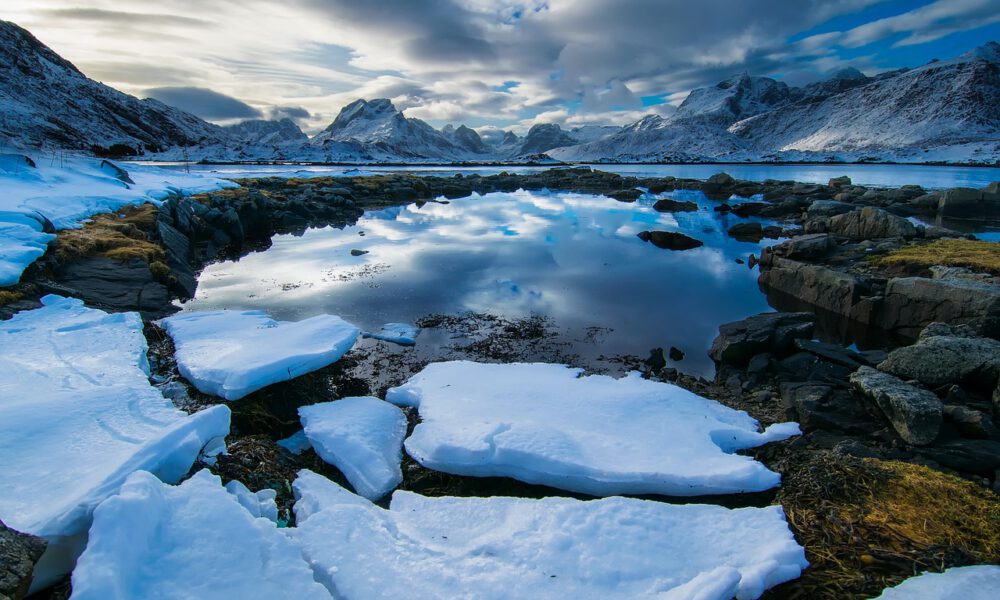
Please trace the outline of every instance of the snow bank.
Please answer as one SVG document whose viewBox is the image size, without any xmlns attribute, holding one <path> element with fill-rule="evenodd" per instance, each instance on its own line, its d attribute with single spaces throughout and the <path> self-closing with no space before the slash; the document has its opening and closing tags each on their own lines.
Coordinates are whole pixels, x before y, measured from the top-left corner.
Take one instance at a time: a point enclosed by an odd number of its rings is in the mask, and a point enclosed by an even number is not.
<svg viewBox="0 0 1000 600">
<path fill-rule="evenodd" d="M 1000 589 L 1000 567 L 991 565 L 980 565 L 947 569 L 941 573 L 926 573 L 908 579 L 893 588 L 887 588 L 876 600 L 940 600 L 952 598 L 964 600 L 995 600 Z"/>
<path fill-rule="evenodd" d="M 89 543 L 73 573 L 72 586 L 74 600 L 90 600 L 156 598 L 161 600 L 199 598 L 244 600 L 250 598 L 330 599 L 330 595 L 324 587 L 316 582 L 298 547 L 270 521 L 252 516 L 221 485 L 218 477 L 203 469 L 178 487 L 164 485 L 149 473 L 139 472 L 129 477 L 118 494 L 104 501 L 96 510 Z"/>
<path fill-rule="evenodd" d="M 277 441 L 276 444 L 284 448 L 294 455 L 299 455 L 313 447 L 311 445 L 303 430 L 299 430 L 299 431 L 288 437 Z"/>
<path fill-rule="evenodd" d="M 200 453 L 219 452 L 229 429 L 229 410 L 222 405 L 188 416 L 161 395 L 147 380 L 146 344 L 139 315 L 135 313 L 110 314 L 84 307 L 82 301 L 49 295 L 41 299 L 45 307 L 20 313 L 0 324 L 0 466 L 0 518 L 10 527 L 45 537 L 51 543 L 36 572 L 36 588 L 69 571 L 83 544 L 94 507 L 115 492 L 129 474 L 140 469 L 149 471 L 166 481 L 175 481 L 186 474 Z"/>
<path fill-rule="evenodd" d="M 98 213 L 115 211 L 125 206 L 160 201 L 173 194 L 189 194 L 236 186 L 233 182 L 198 174 L 192 174 L 139 165 L 131 166 L 123 179 L 108 161 L 76 157 L 60 158 L 36 156 L 33 161 L 22 155 L 0 154 L 0 240 L 0 286 L 9 286 L 17 283 L 24 269 L 45 252 L 46 246 L 55 236 L 42 230 L 47 219 L 56 229 L 77 228 L 88 217 Z"/>
<path fill-rule="evenodd" d="M 300 407 L 298 412 L 309 442 L 323 460 L 337 467 L 347 478 L 358 494 L 373 501 L 383 497 L 402 482 L 401 461 L 401 450 L 407 427 L 406 417 L 397 407 L 374 397 L 350 397 L 335 401 Z"/>
<path fill-rule="evenodd" d="M 277 493 L 274 489 L 266 488 L 254 493 L 239 480 L 233 480 L 225 485 L 225 489 L 234 496 L 237 500 L 250 514 L 256 518 L 263 517 L 277 524 L 278 518 L 278 510 L 276 502 Z"/>
<path fill-rule="evenodd" d="M 375 506 L 318 475 L 304 470 L 295 481 L 297 527 L 293 533 L 319 580 L 345 598 L 641 598 L 720 600 L 757 598 L 769 587 L 798 577 L 808 562 L 787 526 L 780 506 L 731 510 L 713 505 L 678 505 L 617 497 L 585 502 L 567 498 L 431 498 L 401 491 L 394 492 L 389 511 Z"/>
<path fill-rule="evenodd" d="M 385 341 L 405 346 L 411 346 L 415 345 L 417 336 L 420 330 L 416 327 L 412 325 L 403 323 L 386 323 L 378 332 L 363 332 L 363 337 Z"/>
<path fill-rule="evenodd" d="M 336 316 L 320 315 L 297 322 L 279 322 L 272 319 L 263 311 L 255 310 L 240 311 L 223 310 L 217 311 L 182 313 L 159 321 L 175 342 L 178 367 L 182 375 L 202 392 L 234 400 L 274 383 L 289 380 L 333 363 L 351 349 L 359 333 L 357 328 Z"/>
<path fill-rule="evenodd" d="M 780 476 L 751 458 L 731 453 L 799 434 L 797 423 L 779 423 L 758 434 L 758 423 L 746 414 L 672 385 L 644 380 L 636 374 L 620 379 L 603 376 L 582 376 L 581 370 L 553 364 L 483 364 L 461 361 L 431 364 L 402 386 L 388 390 L 386 400 L 399 405 L 417 407 L 422 421 L 404 444 L 409 454 L 427 468 L 455 474 L 478 476 L 507 476 L 526 481 L 599 496 L 650 493 L 681 496 L 761 491 L 778 485 Z"/>
</svg>

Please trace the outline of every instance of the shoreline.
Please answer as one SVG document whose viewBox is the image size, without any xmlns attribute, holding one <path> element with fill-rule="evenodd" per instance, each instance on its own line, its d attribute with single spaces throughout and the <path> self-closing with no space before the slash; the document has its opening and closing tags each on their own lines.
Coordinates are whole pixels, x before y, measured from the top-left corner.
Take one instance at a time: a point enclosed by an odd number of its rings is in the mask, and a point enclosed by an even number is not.
<svg viewBox="0 0 1000 600">
<path fill-rule="evenodd" d="M 956 167 L 961 168 L 1000 168 L 1000 163 L 960 162 L 955 163 L 938 161 L 921 162 L 865 161 L 852 162 L 846 161 L 716 161 L 694 162 L 565 162 L 559 161 L 551 163 L 523 162 L 495 162 L 491 161 L 477 162 L 420 163 L 404 162 L 377 162 L 363 163 L 341 162 L 285 161 L 281 160 L 255 161 L 219 161 L 203 160 L 193 161 L 153 159 L 146 160 L 127 157 L 110 160 L 139 163 L 179 165 L 226 166 L 323 166 L 360 168 L 364 167 L 465 168 L 496 167 L 530 167 L 547 168 L 619 166 L 693 166 L 710 165 L 729 166 L 733 165 L 760 166 L 920 166 Z"/>
</svg>

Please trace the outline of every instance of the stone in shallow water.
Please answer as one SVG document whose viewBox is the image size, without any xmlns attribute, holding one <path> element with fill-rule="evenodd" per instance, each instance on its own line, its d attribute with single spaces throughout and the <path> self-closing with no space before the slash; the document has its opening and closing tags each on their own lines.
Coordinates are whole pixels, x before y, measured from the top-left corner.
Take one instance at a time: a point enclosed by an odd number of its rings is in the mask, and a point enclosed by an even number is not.
<svg viewBox="0 0 1000 600">
<path fill-rule="evenodd" d="M 636 235 L 642 240 L 651 243 L 658 248 L 672 250 L 687 250 L 697 248 L 705 244 L 701 241 L 681 233 L 661 231 L 643 231 Z"/>
<path fill-rule="evenodd" d="M 187 416 L 149 384 L 143 323 L 136 313 L 111 314 L 84 307 L 81 300 L 46 295 L 41 309 L 21 312 L 0 324 L 0 447 L 0 515 L 9 527 L 46 538 L 50 546 L 35 572 L 36 590 L 69 571 L 85 540 L 94 507 L 116 490 L 130 473 L 143 468 L 170 482 L 183 477 L 201 452 L 223 450 L 222 440 L 229 432 L 229 409 L 221 405 Z"/>
<path fill-rule="evenodd" d="M 312 472 L 302 470 L 293 485 L 297 500 L 295 510 L 298 524 L 293 534 L 321 581 L 347 598 L 648 598 L 719 600 L 756 598 L 772 586 L 798 577 L 808 562 L 789 530 L 780 506 L 732 510 L 712 505 L 680 505 L 618 497 L 589 501 L 555 497 L 541 499 L 426 497 L 403 491 L 394 492 L 389 510 L 382 509 Z"/>
<path fill-rule="evenodd" d="M 223 310 L 183 313 L 159 321 L 175 342 L 178 368 L 182 375 L 204 393 L 216 395 L 233 401 L 271 384 L 289 380 L 324 367 L 336 361 L 351 349 L 359 333 L 357 328 L 336 316 L 320 315 L 297 322 L 281 322 L 271 319 L 265 312 L 257 310 Z"/>
<path fill-rule="evenodd" d="M 398 405 L 417 407 L 422 420 L 405 444 L 408 453 L 427 468 L 460 475 L 501 476 L 599 496 L 627 493 L 684 496 L 762 491 L 778 485 L 780 476 L 751 458 L 734 454 L 736 450 L 755 447 L 800 433 L 796 423 L 775 424 L 760 434 L 758 423 L 746 414 L 672 385 L 642 379 L 637 373 L 621 379 L 602 376 L 582 376 L 581 370 L 555 364 L 487 364 L 459 361 L 431 364 L 403 385 L 389 390 L 385 399 Z"/>
</svg>

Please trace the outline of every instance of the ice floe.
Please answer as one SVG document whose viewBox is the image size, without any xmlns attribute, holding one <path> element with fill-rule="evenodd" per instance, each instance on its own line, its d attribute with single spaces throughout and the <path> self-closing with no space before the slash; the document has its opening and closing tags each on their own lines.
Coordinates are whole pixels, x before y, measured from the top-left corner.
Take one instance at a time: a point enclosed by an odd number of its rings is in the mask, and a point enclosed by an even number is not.
<svg viewBox="0 0 1000 600">
<path fill-rule="evenodd" d="M 192 174 L 143 165 L 128 165 L 128 173 L 107 161 L 77 157 L 36 156 L 32 159 L 20 154 L 0 154 L 0 242 L 0 287 L 17 283 L 24 269 L 45 252 L 46 246 L 54 237 L 49 229 L 78 228 L 86 218 L 98 213 L 115 211 L 125 206 L 149 202 L 158 203 L 171 195 L 195 193 L 236 186 L 233 182 L 201 174 Z"/>
<path fill-rule="evenodd" d="M 351 397 L 335 401 L 300 407 L 299 412 L 307 440 L 322 459 L 338 468 L 347 478 L 358 494 L 372 500 L 377 500 L 393 490 L 402 481 L 401 464 L 402 445 L 407 429 L 407 421 L 402 411 L 394 405 L 372 397 Z"/>
<path fill-rule="evenodd" d="M 588 501 L 554 497 L 541 499 L 426 497 L 403 491 L 394 492 L 389 511 L 374 505 L 314 473 L 303 470 L 294 483 L 298 527 L 291 531 L 320 581 L 345 598 L 654 598 L 720 600 L 757 598 L 770 587 L 798 577 L 808 563 L 789 529 L 780 506 L 732 510 L 712 505 L 679 505 L 619 497 Z"/>
<path fill-rule="evenodd" d="M 502 476 L 599 496 L 648 493 L 680 496 L 761 491 L 778 485 L 780 476 L 752 458 L 732 453 L 799 434 L 797 423 L 774 424 L 758 434 L 759 424 L 748 415 L 675 386 L 642 379 L 636 373 L 621 379 L 604 376 L 582 376 L 581 370 L 554 364 L 486 364 L 458 361 L 431 364 L 403 385 L 389 390 L 385 399 L 398 405 L 418 407 L 421 421 L 404 444 L 409 454 L 427 468 L 460 475 Z"/>
<path fill-rule="evenodd" d="M 298 455 L 312 448 L 310 443 L 303 430 L 299 430 L 299 431 L 288 437 L 277 441 L 276 444 L 284 448 L 294 455 Z"/>
<path fill-rule="evenodd" d="M 876 600 L 941 600 L 950 599 L 973 600 L 994 600 L 1000 592 L 1000 566 L 990 565 L 973 566 L 950 568 L 941 573 L 926 573 L 908 579 L 896 586 L 885 590 Z"/>
<path fill-rule="evenodd" d="M 336 316 L 319 315 L 297 322 L 280 322 L 272 319 L 262 310 L 222 310 L 201 312 L 185 312 L 159 321 L 174 341 L 179 372 L 200 391 L 234 401 L 275 382 L 286 381 L 329 365 L 351 349 L 359 333 L 357 328 Z"/>
<path fill-rule="evenodd" d="M 73 573 L 72 586 L 74 600 L 122 600 L 153 598 L 162 600 L 200 598 L 245 600 L 255 598 L 330 599 L 330 593 L 315 580 L 297 545 L 271 522 L 251 515 L 222 486 L 218 477 L 203 469 L 177 487 L 165 485 L 148 473 L 138 472 L 129 477 L 118 494 L 107 499 L 96 509 L 90 540 Z"/>
<path fill-rule="evenodd" d="M 148 382 L 147 346 L 140 317 L 135 313 L 110 314 L 83 306 L 80 300 L 49 295 L 42 299 L 43 308 L 18 313 L 11 319 L 0 323 L 0 464 L 0 519 L 11 527 L 47 538 L 50 545 L 35 573 L 36 588 L 69 571 L 84 542 L 94 507 L 115 491 L 132 471 L 147 470 L 166 481 L 177 481 L 187 473 L 199 454 L 220 452 L 229 429 L 230 410 L 220 405 L 189 416 L 177 409 Z"/>
<path fill-rule="evenodd" d="M 381 327 L 379 331 L 373 332 L 363 332 L 363 337 L 385 341 L 405 346 L 411 346 L 415 345 L 417 336 L 420 330 L 413 325 L 402 323 L 387 323 Z"/>
</svg>

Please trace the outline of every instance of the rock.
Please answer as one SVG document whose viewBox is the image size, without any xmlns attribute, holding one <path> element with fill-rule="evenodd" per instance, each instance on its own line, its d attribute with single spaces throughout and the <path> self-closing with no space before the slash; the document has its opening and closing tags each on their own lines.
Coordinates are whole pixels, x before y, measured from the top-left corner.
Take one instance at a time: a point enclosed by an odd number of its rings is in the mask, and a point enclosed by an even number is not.
<svg viewBox="0 0 1000 600">
<path fill-rule="evenodd" d="M 719 173 L 715 174 L 708 178 L 705 183 L 716 188 L 723 187 L 733 186 L 737 181 L 731 176 L 723 171 Z"/>
<path fill-rule="evenodd" d="M 664 355 L 664 351 L 662 347 L 658 347 L 650 350 L 650 356 L 643 362 L 651 371 L 655 372 L 664 368 L 667 363 Z"/>
<path fill-rule="evenodd" d="M 672 250 L 686 250 L 700 247 L 705 244 L 701 241 L 680 233 L 660 231 L 645 231 L 639 233 L 638 237 L 643 240 L 651 243 L 658 248 Z"/>
<path fill-rule="evenodd" d="M 831 217 L 827 223 L 828 232 L 854 239 L 865 240 L 903 237 L 910 238 L 917 236 L 916 227 L 907 220 L 875 207 L 865 207 L 847 213 Z"/>
<path fill-rule="evenodd" d="M 955 424 L 963 437 L 980 439 L 1000 438 L 1000 432 L 994 424 L 990 416 L 980 411 L 958 405 L 945 405 L 943 410 L 944 420 Z"/>
<path fill-rule="evenodd" d="M 933 446 L 921 449 L 920 454 L 929 458 L 948 468 L 965 473 L 974 473 L 986 476 L 992 476 L 1000 466 L 1000 442 L 992 440 L 978 439 L 955 439 L 939 442 Z"/>
<path fill-rule="evenodd" d="M 669 356 L 670 360 L 677 362 L 681 361 L 685 358 L 685 353 L 676 347 L 671 346 L 669 350 Z"/>
<path fill-rule="evenodd" d="M 854 206 L 850 204 L 833 200 L 816 200 L 809 205 L 806 212 L 808 218 L 825 217 L 831 217 L 848 213 L 854 210 Z"/>
<path fill-rule="evenodd" d="M 995 214 L 1000 211 L 1000 195 L 993 184 L 983 189 L 963 188 L 954 188 L 947 190 L 940 195 L 938 203 L 938 211 L 941 216 L 958 217 L 980 217 Z"/>
<path fill-rule="evenodd" d="M 916 380 L 930 387 L 959 383 L 967 383 L 976 388 L 992 390 L 996 386 L 1000 370 L 1000 342 L 987 338 L 978 338 L 943 336 L 922 337 L 914 344 L 893 350 L 885 361 L 878 366 L 880 370 L 907 380 Z"/>
<path fill-rule="evenodd" d="M 821 258 L 836 246 L 831 235 L 824 233 L 817 233 L 797 236 L 765 249 L 765 252 L 781 257 L 796 260 Z"/>
<path fill-rule="evenodd" d="M 797 420 L 806 432 L 819 429 L 837 431 L 850 434 L 865 434 L 873 432 L 878 426 L 859 402 L 847 390 L 837 389 L 832 385 L 814 382 L 803 383 L 783 383 L 780 388 L 781 397 L 784 405 L 795 410 Z"/>
<path fill-rule="evenodd" d="M 166 261 L 176 281 L 178 287 L 185 298 L 193 298 L 197 288 L 197 278 L 190 264 L 192 257 L 190 241 L 187 236 L 172 226 L 159 219 L 157 226 L 160 239 L 166 252 Z"/>
<path fill-rule="evenodd" d="M 841 176 L 839 177 L 831 178 L 828 183 L 829 187 L 839 188 L 853 185 L 850 177 L 846 176 Z"/>
<path fill-rule="evenodd" d="M 90 305 L 115 311 L 136 310 L 155 316 L 161 316 L 172 312 L 169 293 L 165 285 L 155 280 L 148 264 L 138 259 L 134 259 L 124 262 L 101 257 L 95 257 L 73 262 L 62 269 L 59 278 L 60 284 L 52 292 L 72 295 L 81 298 Z"/>
<path fill-rule="evenodd" d="M 825 309 L 843 316 L 851 316 L 854 305 L 859 301 L 863 288 L 861 281 L 852 275 L 821 266 L 775 257 L 771 254 L 765 254 L 762 258 L 762 271 L 758 280 L 760 285 L 767 290 L 773 290 L 796 298 L 810 305 Z"/>
<path fill-rule="evenodd" d="M 758 222 L 748 222 L 746 223 L 739 223 L 729 228 L 727 232 L 729 236 L 738 240 L 757 243 L 764 237 L 764 233 L 762 224 Z"/>
<path fill-rule="evenodd" d="M 125 184 L 130 184 L 134 185 L 135 182 L 133 181 L 126 170 L 108 160 L 102 160 L 99 166 L 100 170 L 121 182 Z"/>
<path fill-rule="evenodd" d="M 609 197 L 622 202 L 635 202 L 638 198 L 642 196 L 642 191 L 635 189 L 623 189 L 605 194 Z"/>
<path fill-rule="evenodd" d="M 742 367 L 746 365 L 753 356 L 763 353 L 786 353 L 794 349 L 794 340 L 801 338 L 812 338 L 816 320 L 810 313 L 762 313 L 743 320 L 720 325 L 719 334 L 712 343 L 709 355 L 717 363 Z"/>
<path fill-rule="evenodd" d="M 887 282 L 883 301 L 875 317 L 875 324 L 884 330 L 896 332 L 914 339 L 922 328 L 935 321 L 953 324 L 968 324 L 976 334 L 989 337 L 1000 337 L 1000 285 L 953 279 L 933 279 L 912 277 L 891 279 Z"/>
<path fill-rule="evenodd" d="M 850 382 L 862 394 L 873 401 L 903 440 L 914 445 L 926 445 L 932 443 L 938 435 L 942 421 L 943 407 L 940 401 L 933 393 L 910 385 L 898 378 L 863 365 L 850 376 Z"/>
<path fill-rule="evenodd" d="M 0 599 L 20 600 L 26 596 L 31 583 L 35 565 L 46 549 L 47 543 L 44 539 L 9 528 L 0 520 Z"/>
<path fill-rule="evenodd" d="M 950 266 L 934 265 L 929 268 L 932 279 L 958 279 L 972 281 L 977 281 L 987 283 L 997 283 L 997 278 L 987 273 L 976 273 L 966 268 Z"/>
<path fill-rule="evenodd" d="M 795 342 L 796 347 L 806 352 L 808 352 L 826 361 L 841 365 L 849 368 L 853 370 L 867 363 L 864 356 L 845 347 L 809 339 L 797 339 Z"/>
<path fill-rule="evenodd" d="M 745 218 L 760 215 L 764 210 L 773 205 L 757 202 L 743 202 L 731 207 L 731 212 L 736 215 Z"/>
<path fill-rule="evenodd" d="M 653 206 L 654 210 L 661 212 L 689 212 L 698 210 L 697 204 L 693 202 L 682 201 L 678 201 L 670 199 L 660 199 L 655 202 Z"/>
<path fill-rule="evenodd" d="M 369 253 L 369 250 L 353 249 L 350 252 L 351 256 L 358 257 L 358 256 L 362 256 Z"/>
</svg>

